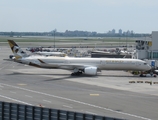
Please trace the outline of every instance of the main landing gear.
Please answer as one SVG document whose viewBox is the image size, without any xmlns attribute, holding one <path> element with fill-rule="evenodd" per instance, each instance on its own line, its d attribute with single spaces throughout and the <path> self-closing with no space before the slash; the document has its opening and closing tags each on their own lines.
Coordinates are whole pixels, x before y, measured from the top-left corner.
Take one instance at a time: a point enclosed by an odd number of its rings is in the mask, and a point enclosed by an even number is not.
<svg viewBox="0 0 158 120">
<path fill-rule="evenodd" d="M 70 75 L 73 76 L 78 76 L 82 74 L 82 70 L 80 70 L 77 68 L 76 68 L 72 71 L 74 72 Z"/>
<path fill-rule="evenodd" d="M 76 72 L 75 72 L 70 75 L 72 76 L 78 76 L 82 74 L 82 72 L 78 72 L 80 71 Z"/>
</svg>

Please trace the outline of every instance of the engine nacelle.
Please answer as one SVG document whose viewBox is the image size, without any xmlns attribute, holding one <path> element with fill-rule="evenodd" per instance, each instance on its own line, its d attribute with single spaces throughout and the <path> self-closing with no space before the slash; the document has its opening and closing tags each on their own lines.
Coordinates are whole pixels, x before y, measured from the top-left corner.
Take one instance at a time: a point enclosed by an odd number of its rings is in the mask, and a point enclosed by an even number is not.
<svg viewBox="0 0 158 120">
<path fill-rule="evenodd" d="M 97 67 L 87 67 L 84 69 L 84 73 L 88 75 L 97 75 Z"/>
<path fill-rule="evenodd" d="M 9 57 L 12 61 L 13 59 L 14 61 L 15 57 L 14 55 L 10 55 Z"/>
</svg>

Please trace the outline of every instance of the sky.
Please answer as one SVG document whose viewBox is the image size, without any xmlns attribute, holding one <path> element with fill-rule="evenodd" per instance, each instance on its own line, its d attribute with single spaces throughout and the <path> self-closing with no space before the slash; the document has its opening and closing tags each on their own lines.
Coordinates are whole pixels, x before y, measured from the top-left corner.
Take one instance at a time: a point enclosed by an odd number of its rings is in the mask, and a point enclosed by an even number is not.
<svg viewBox="0 0 158 120">
<path fill-rule="evenodd" d="M 11 32 L 9 31 L 18 32 L 47 32 L 51 31 L 55 29 L 59 32 L 64 32 L 67 30 L 73 31 L 76 30 L 87 31 L 91 32 L 95 31 L 99 33 L 105 33 L 110 30 L 115 29 L 117 33 L 119 29 L 122 29 L 123 31 L 132 30 L 136 33 L 150 33 L 158 30 L 158 0 L 0 0 L 0 32 Z"/>
</svg>

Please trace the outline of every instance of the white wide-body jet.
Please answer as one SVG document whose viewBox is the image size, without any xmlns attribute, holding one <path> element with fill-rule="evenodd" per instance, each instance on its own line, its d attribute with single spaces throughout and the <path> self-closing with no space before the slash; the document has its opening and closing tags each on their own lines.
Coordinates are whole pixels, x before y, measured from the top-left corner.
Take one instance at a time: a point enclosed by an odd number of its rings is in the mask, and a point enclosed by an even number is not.
<svg viewBox="0 0 158 120">
<path fill-rule="evenodd" d="M 14 56 L 12 59 L 17 62 L 18 62 L 32 66 L 41 68 L 54 69 L 60 69 L 73 70 L 73 73 L 70 75 L 79 75 L 83 73 L 89 75 L 97 75 L 97 72 L 103 70 L 123 70 L 142 71 L 147 71 L 151 69 L 150 65 L 149 65 L 144 61 L 137 59 L 133 59 L 115 58 L 81 58 L 63 57 L 45 56 L 29 56 L 12 40 L 8 40 L 9 46 L 10 44 L 11 49 L 14 54 Z"/>
</svg>

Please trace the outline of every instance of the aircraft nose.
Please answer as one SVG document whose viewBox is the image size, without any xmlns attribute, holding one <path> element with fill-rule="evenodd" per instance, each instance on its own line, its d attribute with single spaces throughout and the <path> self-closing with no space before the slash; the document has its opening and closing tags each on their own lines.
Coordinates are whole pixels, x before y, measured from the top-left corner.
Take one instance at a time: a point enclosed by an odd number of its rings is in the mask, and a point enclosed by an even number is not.
<svg viewBox="0 0 158 120">
<path fill-rule="evenodd" d="M 147 70 L 151 70 L 151 66 L 149 65 L 147 65 Z"/>
</svg>

